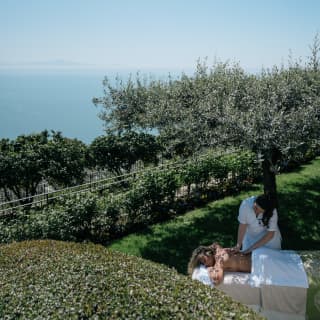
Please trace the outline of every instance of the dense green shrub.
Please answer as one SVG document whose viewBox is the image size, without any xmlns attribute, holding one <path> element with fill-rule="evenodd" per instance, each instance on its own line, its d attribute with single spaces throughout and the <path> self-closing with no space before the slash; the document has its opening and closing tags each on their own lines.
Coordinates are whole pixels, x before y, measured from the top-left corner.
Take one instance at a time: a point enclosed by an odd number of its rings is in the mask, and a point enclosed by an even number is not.
<svg viewBox="0 0 320 320">
<path fill-rule="evenodd" d="M 194 161 L 191 161 L 184 166 L 180 172 L 180 176 L 181 184 L 187 186 L 187 192 L 190 197 L 191 185 L 194 184 L 197 194 L 202 193 L 207 195 L 207 191 L 216 191 L 217 194 L 226 194 L 230 190 L 238 190 L 240 188 L 252 183 L 257 177 L 259 164 L 254 153 L 246 151 L 243 151 L 219 156 L 210 152 L 203 157 L 198 158 Z"/>
<path fill-rule="evenodd" d="M 87 158 L 88 166 L 95 168 L 106 169 L 117 175 L 120 175 L 124 172 L 129 172 L 133 165 L 139 161 L 141 161 L 145 164 L 156 163 L 159 161 L 157 156 L 161 150 L 161 147 L 157 141 L 156 137 L 153 135 L 141 132 L 129 131 L 126 130 L 124 133 L 115 135 L 109 132 L 107 135 L 97 137 L 90 145 L 88 149 Z"/>
<path fill-rule="evenodd" d="M 71 139 L 64 137 L 58 132 L 53 132 L 50 135 L 48 131 L 44 131 L 40 133 L 27 135 L 19 135 L 15 140 L 4 139 L 0 139 L 0 187 L 5 193 L 8 201 L 18 198 L 21 204 L 28 203 L 33 201 L 33 197 L 37 192 L 37 188 L 42 181 L 47 181 L 52 186 L 69 186 L 81 183 L 83 181 L 85 173 L 85 161 L 86 145 L 77 139 Z M 15 197 L 12 197 L 13 193 Z"/>
<path fill-rule="evenodd" d="M 76 195 L 58 199 L 55 204 L 44 208 L 40 211 L 36 210 L 31 210 L 27 212 L 19 211 L 15 217 L 9 221 L 0 220 L 0 236 L 1 242 L 9 242 L 15 240 L 41 239 L 76 240 L 83 240 L 91 237 L 90 232 L 91 221 L 98 211 L 98 205 L 96 196 L 92 194 Z"/>
<path fill-rule="evenodd" d="M 170 209 L 173 205 L 175 194 L 178 187 L 177 173 L 173 169 L 168 169 L 163 171 L 159 170 L 145 172 L 139 175 L 134 182 L 130 191 L 129 191 L 122 197 L 123 201 L 123 209 L 127 217 L 128 229 L 134 226 L 145 225 L 168 218 Z"/>
<path fill-rule="evenodd" d="M 227 188 L 238 189 L 252 183 L 259 175 L 259 164 L 254 153 L 247 151 L 235 153 L 228 155 L 224 155 L 219 159 L 220 165 L 220 171 L 218 168 L 214 168 L 212 174 L 217 177 L 216 172 L 221 174 L 220 179 L 225 183 Z"/>
<path fill-rule="evenodd" d="M 320 285 L 320 251 L 298 251 L 302 259 L 308 278 L 309 287 L 307 293 L 307 319 L 319 319 L 320 315 L 319 299 Z"/>
<path fill-rule="evenodd" d="M 43 238 L 59 239 L 64 240 L 70 240 L 85 239 L 90 237 L 90 228 L 91 220 L 96 214 L 98 210 L 96 196 L 89 194 L 83 195 L 80 194 L 66 198 L 62 198 L 57 205 L 47 212 L 42 212 L 44 225 L 48 220 L 48 229 L 43 229 L 45 233 Z"/>
<path fill-rule="evenodd" d="M 124 229 L 124 223 L 121 219 L 121 214 L 120 210 L 122 201 L 119 197 L 106 196 L 106 197 L 102 199 L 98 205 L 99 209 L 96 213 L 92 218 L 90 222 L 90 239 L 95 242 L 104 243 L 122 234 Z"/>
<path fill-rule="evenodd" d="M 128 182 L 129 190 L 118 194 L 106 194 L 98 196 L 92 193 L 82 194 L 60 198 L 50 205 L 40 210 L 19 211 L 11 220 L 0 219 L 0 242 L 20 241 L 30 239 L 48 239 L 81 241 L 88 239 L 95 242 L 103 243 L 127 233 L 160 221 L 166 220 L 187 209 L 191 205 L 199 204 L 237 190 L 251 182 L 256 178 L 257 166 L 254 154 L 250 152 L 241 152 L 220 156 L 211 153 L 170 169 L 162 169 L 156 168 L 152 173 L 150 170 L 137 174 L 135 178 Z"/>
<path fill-rule="evenodd" d="M 207 159 L 203 159 L 199 158 L 186 164 L 186 165 L 181 171 L 180 175 L 182 183 L 182 184 L 187 186 L 188 190 L 188 194 L 190 193 L 190 189 L 192 184 L 195 184 L 196 188 L 201 188 L 201 186 L 207 185 L 210 179 L 211 159 L 205 158 Z"/>
<path fill-rule="evenodd" d="M 70 243 L 53 241 L 29 241 L 0 246 L 0 319 L 138 319 L 257 319 L 261 318 L 250 309 L 234 301 L 219 291 L 192 280 L 162 265 L 136 257 L 108 250 L 99 245 Z"/>
</svg>

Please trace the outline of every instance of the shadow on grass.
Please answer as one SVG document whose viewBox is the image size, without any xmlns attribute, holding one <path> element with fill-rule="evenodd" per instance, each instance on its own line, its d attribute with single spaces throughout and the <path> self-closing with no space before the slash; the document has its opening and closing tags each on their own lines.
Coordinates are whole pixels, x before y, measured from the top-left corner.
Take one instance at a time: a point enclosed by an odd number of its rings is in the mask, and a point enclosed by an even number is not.
<svg viewBox="0 0 320 320">
<path fill-rule="evenodd" d="M 320 182 L 319 178 L 309 178 L 307 182 L 304 183 L 294 182 L 289 183 L 287 189 L 282 188 L 279 193 L 279 201 L 280 205 L 279 212 L 279 225 L 282 233 L 283 241 L 283 249 L 310 250 L 320 250 Z"/>
<path fill-rule="evenodd" d="M 235 235 L 237 226 L 236 215 L 239 205 L 239 201 L 235 201 L 232 205 L 217 206 L 208 205 L 202 212 L 202 216 L 193 219 L 189 221 L 181 221 L 181 223 L 174 223 L 165 225 L 159 230 L 154 231 L 154 234 L 150 234 L 150 238 L 147 244 L 140 250 L 142 257 L 151 260 L 173 267 L 180 273 L 186 273 L 189 258 L 193 250 L 200 244 L 206 245 L 216 241 L 226 246 L 233 244 L 233 240 Z"/>
<path fill-rule="evenodd" d="M 217 241 L 224 246 L 229 246 L 234 245 L 236 238 L 238 224 L 237 219 L 238 208 L 242 199 L 240 195 L 227 202 L 219 201 L 207 206 L 202 211 L 199 217 L 194 217 L 190 220 L 186 219 L 179 223 L 175 222 L 161 225 L 158 229 L 146 231 L 148 240 L 145 246 L 140 250 L 142 257 L 151 260 L 176 268 L 178 272 L 186 274 L 188 261 L 193 249 L 201 244 L 205 245 Z M 283 238 L 282 249 L 308 250 L 320 250 L 320 179 L 313 178 L 304 183 L 291 182 L 279 192 L 279 224 Z"/>
<path fill-rule="evenodd" d="M 186 274 L 188 261 L 193 250 L 200 245 L 208 245 L 214 242 L 218 242 L 225 246 L 229 246 L 234 245 L 238 226 L 237 217 L 239 207 L 242 198 L 239 194 L 232 197 L 229 197 L 227 201 L 221 200 L 215 201 L 202 208 L 179 217 L 172 221 L 164 223 L 155 228 L 150 228 L 138 234 L 142 236 L 146 239 L 146 243 L 139 249 L 140 253 L 143 258 L 168 265 L 170 267 L 174 267 L 178 272 Z M 246 190 L 246 194 L 250 193 L 253 194 L 262 192 L 259 185 L 253 185 Z"/>
<path fill-rule="evenodd" d="M 238 223 L 237 218 L 238 211 L 241 200 L 248 196 L 261 193 L 261 186 L 255 185 L 246 191 L 232 197 L 216 201 L 199 210 L 190 212 L 171 221 L 147 229 L 136 234 L 138 238 L 130 239 L 131 246 L 137 246 L 140 255 L 144 258 L 173 267 L 180 273 L 186 274 L 188 261 L 192 252 L 197 246 L 211 244 L 214 240 L 225 246 L 233 246 L 236 240 Z M 291 172 L 299 174 L 298 178 L 289 176 L 283 183 L 278 193 L 280 206 L 279 211 L 279 224 L 283 239 L 282 249 L 311 250 L 320 250 L 320 182 L 317 166 L 312 167 L 312 171 L 307 170 L 303 179 L 303 166 Z"/>
</svg>

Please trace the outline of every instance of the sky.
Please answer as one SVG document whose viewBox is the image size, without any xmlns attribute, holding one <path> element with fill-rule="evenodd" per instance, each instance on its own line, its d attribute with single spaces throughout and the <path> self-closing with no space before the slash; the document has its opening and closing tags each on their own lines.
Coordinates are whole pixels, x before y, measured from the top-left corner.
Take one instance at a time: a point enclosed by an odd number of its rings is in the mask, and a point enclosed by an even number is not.
<svg viewBox="0 0 320 320">
<path fill-rule="evenodd" d="M 202 60 L 207 59 L 209 65 L 216 60 L 238 62 L 245 69 L 258 69 L 286 63 L 290 54 L 295 58 L 305 59 L 310 53 L 309 47 L 320 28 L 320 0 L 168 0 L 0 0 L 0 68 L 41 68 L 45 67 L 92 68 L 144 70 L 149 69 L 186 70 L 194 68 L 198 59 Z"/>
</svg>

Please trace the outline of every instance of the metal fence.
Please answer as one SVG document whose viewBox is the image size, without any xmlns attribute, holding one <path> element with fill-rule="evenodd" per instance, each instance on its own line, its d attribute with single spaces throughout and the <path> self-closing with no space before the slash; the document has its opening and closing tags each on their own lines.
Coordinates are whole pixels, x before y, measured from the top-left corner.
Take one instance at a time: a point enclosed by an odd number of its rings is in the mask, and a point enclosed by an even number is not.
<svg viewBox="0 0 320 320">
<path fill-rule="evenodd" d="M 88 183 L 92 183 L 109 178 L 115 177 L 115 174 L 108 170 L 98 170 L 100 171 L 87 170 L 85 174 L 84 180 L 84 184 Z M 30 198 L 23 189 L 20 193 L 20 197 L 18 197 L 10 190 L 3 191 L 0 187 L 0 212 L 1 210 L 1 205 L 5 203 L 17 201 Z M 54 186 L 49 184 L 48 182 L 44 180 L 37 186 L 35 195 L 33 196 L 42 195 L 60 190 Z M 130 172 L 131 173 L 142 170 L 144 169 L 144 165 L 142 161 L 138 161 L 131 167 Z M 5 196 L 7 192 L 8 197 Z"/>
<path fill-rule="evenodd" d="M 93 174 L 92 176 L 88 176 L 86 180 L 90 181 L 83 184 L 51 191 L 39 193 L 32 196 L 29 196 L 0 203 L 0 215 L 11 214 L 20 208 L 31 207 L 41 207 L 46 205 L 54 200 L 68 195 L 85 193 L 108 189 L 125 183 L 135 178 L 139 174 L 156 170 L 166 170 L 170 168 L 180 167 L 185 161 L 177 161 L 175 162 L 171 162 L 163 163 L 155 167 L 149 167 L 145 168 L 140 164 L 135 166 L 131 172 L 116 176 L 111 174 L 108 172 L 102 172 L 99 174 Z M 44 184 L 45 189 L 51 186 Z M 44 187 L 42 185 L 39 190 Z"/>
<path fill-rule="evenodd" d="M 85 193 L 98 191 L 116 187 L 124 184 L 135 179 L 135 177 L 140 174 L 156 170 L 166 170 L 184 167 L 183 166 L 192 159 L 182 159 L 174 162 L 166 161 L 161 161 L 161 164 L 156 166 L 144 167 L 142 163 L 136 164 L 129 173 L 115 176 L 108 171 L 92 172 L 87 174 L 86 179 L 89 182 L 74 186 L 55 190 L 51 190 L 36 194 L 36 195 L 13 200 L 0 203 L 0 215 L 5 215 L 14 213 L 17 209 L 22 208 L 41 207 L 46 205 L 58 198 L 64 197 L 68 195 Z M 215 155 L 218 156 L 235 153 L 234 149 L 227 152 L 219 152 Z M 193 156 L 193 161 L 202 159 L 206 157 L 206 153 L 201 155 Z M 45 185 L 40 187 L 45 189 L 44 190 L 52 188 L 48 185 Z M 183 192 L 178 190 L 177 192 Z"/>
</svg>

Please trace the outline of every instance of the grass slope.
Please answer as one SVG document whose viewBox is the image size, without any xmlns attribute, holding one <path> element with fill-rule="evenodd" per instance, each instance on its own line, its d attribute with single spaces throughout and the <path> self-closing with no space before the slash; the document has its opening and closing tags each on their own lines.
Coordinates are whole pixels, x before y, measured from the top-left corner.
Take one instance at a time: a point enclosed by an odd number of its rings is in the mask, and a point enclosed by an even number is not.
<svg viewBox="0 0 320 320">
<path fill-rule="evenodd" d="M 200 244 L 207 244 L 217 241 L 228 247 L 235 244 L 238 224 L 237 219 L 238 210 L 241 200 L 249 196 L 258 194 L 263 192 L 263 186 L 255 185 L 250 190 L 233 197 L 227 197 L 221 200 L 210 203 L 206 207 L 195 210 L 168 222 L 155 225 L 141 232 L 130 235 L 114 242 L 110 248 L 165 264 L 176 269 L 181 273 L 186 273 L 187 263 L 193 249 Z M 320 250 L 320 159 L 318 158 L 309 164 L 302 166 L 294 172 L 277 175 L 277 182 L 279 198 L 279 223 L 283 238 L 283 249 L 310 250 Z"/>
</svg>

